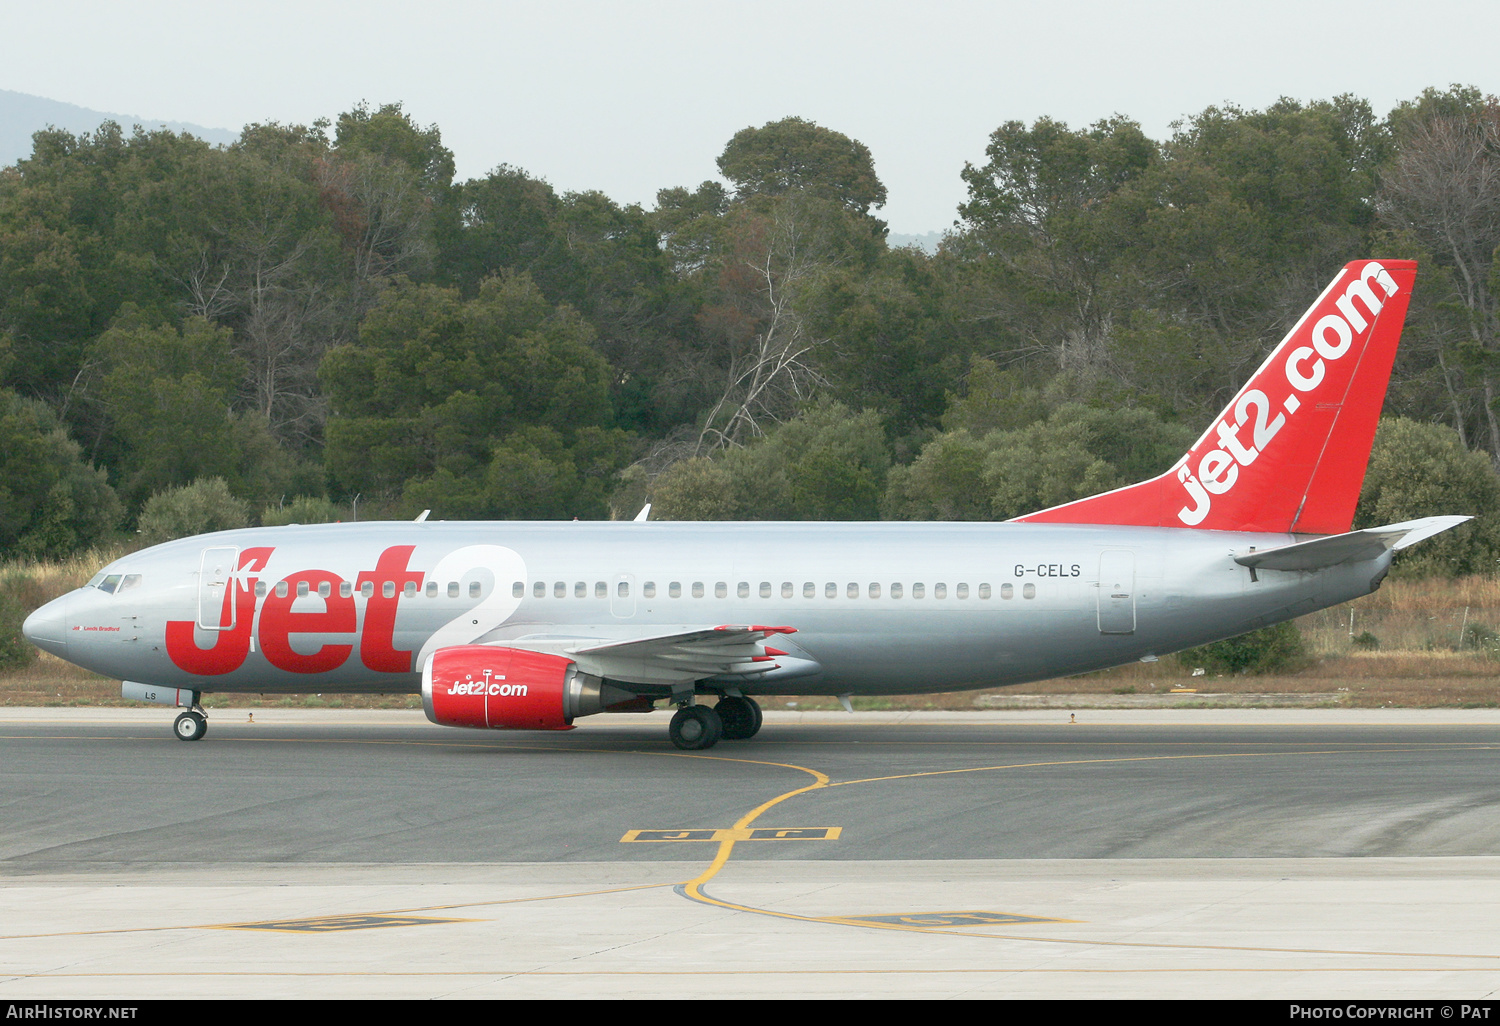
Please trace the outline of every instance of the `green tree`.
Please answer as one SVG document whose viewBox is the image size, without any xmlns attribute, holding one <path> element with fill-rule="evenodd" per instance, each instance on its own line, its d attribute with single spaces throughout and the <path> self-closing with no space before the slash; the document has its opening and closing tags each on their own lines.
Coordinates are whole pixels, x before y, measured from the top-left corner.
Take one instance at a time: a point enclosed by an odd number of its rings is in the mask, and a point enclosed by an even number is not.
<svg viewBox="0 0 1500 1026">
<path fill-rule="evenodd" d="M 1452 428 L 1400 418 L 1385 418 L 1378 429 L 1355 518 L 1356 530 L 1436 515 L 1469 515 L 1477 518 L 1397 555 L 1395 568 L 1407 575 L 1494 573 L 1500 560 L 1500 479 L 1486 454 L 1468 451 Z"/>
<path fill-rule="evenodd" d="M 1100 409 L 1068 401 L 1055 407 L 1045 419 L 1010 429 L 995 428 L 979 438 L 963 425 L 932 439 L 911 466 L 891 475 L 884 503 L 886 515 L 893 519 L 946 519 L 1004 520 L 1146 479 L 1167 470 L 1193 441 L 1194 433 L 1141 408 Z M 981 424 L 972 408 L 967 413 L 970 423 Z M 965 415 L 954 418 L 961 425 Z"/>
<path fill-rule="evenodd" d="M 790 117 L 758 127 L 748 127 L 736 133 L 716 161 L 721 174 L 734 184 L 740 196 L 775 196 L 795 192 L 814 193 L 862 215 L 885 204 L 887 192 L 877 175 L 867 146 L 842 134 L 798 117 Z"/>
<path fill-rule="evenodd" d="M 609 367 L 593 348 L 591 327 L 569 307 L 553 308 L 526 275 L 491 278 L 468 303 L 454 290 L 400 283 L 388 290 L 362 326 L 359 343 L 331 350 L 320 373 L 333 405 L 327 429 L 326 459 L 330 477 L 341 493 L 394 498 L 406 491 L 406 505 L 437 510 L 462 509 L 465 516 L 503 516 L 516 509 L 533 516 L 605 515 L 612 478 L 626 459 L 624 435 L 612 426 Z M 563 480 L 577 474 L 576 486 L 546 486 L 547 501 L 530 505 L 513 491 L 537 486 L 537 461 L 550 463 Z M 601 483 L 585 503 L 577 490 L 596 479 Z"/>
<path fill-rule="evenodd" d="M 830 520 L 877 520 L 890 459 L 880 418 L 873 410 L 855 413 L 836 401 L 817 402 L 751 445 L 727 451 L 714 461 L 701 458 L 680 462 L 659 477 L 652 491 L 653 517 L 660 519 Z"/>
<path fill-rule="evenodd" d="M 249 506 L 233 495 L 222 478 L 205 478 L 157 493 L 147 501 L 139 519 L 138 531 L 143 544 L 150 545 L 210 532 L 243 528 L 249 525 Z"/>
<path fill-rule="evenodd" d="M 10 390 L 0 390 L 0 552 L 30 558 L 59 557 L 99 541 L 117 526 L 122 509 L 103 472 L 85 462 L 78 447 L 52 412 L 40 402 L 23 399 Z"/>
<path fill-rule="evenodd" d="M 169 486 L 185 484 L 198 477 L 234 477 L 236 461 L 230 405 L 244 367 L 232 354 L 231 331 L 201 319 L 190 319 L 182 329 L 147 323 L 143 315 L 131 308 L 93 344 L 92 355 L 102 371 L 97 393 L 107 407 L 112 425 L 109 461 L 117 470 L 122 489 L 132 505 Z"/>
<path fill-rule="evenodd" d="M 1378 201 L 1382 219 L 1411 250 L 1429 258 L 1419 279 L 1413 306 L 1427 316 L 1417 329 L 1430 332 L 1430 348 L 1455 426 L 1471 445 L 1483 438 L 1493 460 L 1500 465 L 1500 280 L 1500 110 L 1500 99 L 1469 87 L 1456 87 L 1444 93 L 1429 89 L 1416 101 L 1397 108 L 1390 117 L 1396 128 L 1396 153 L 1384 171 Z"/>
</svg>

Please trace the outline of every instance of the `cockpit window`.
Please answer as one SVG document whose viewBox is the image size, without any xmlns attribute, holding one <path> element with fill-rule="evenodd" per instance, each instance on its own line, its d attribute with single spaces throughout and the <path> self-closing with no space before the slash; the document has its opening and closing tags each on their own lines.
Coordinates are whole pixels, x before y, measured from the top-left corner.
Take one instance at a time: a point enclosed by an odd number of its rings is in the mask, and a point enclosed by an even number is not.
<svg viewBox="0 0 1500 1026">
<path fill-rule="evenodd" d="M 86 587 L 91 588 L 97 588 L 106 576 L 105 571 L 100 571 L 91 579 L 87 583 Z"/>
<path fill-rule="evenodd" d="M 142 575 L 138 574 L 126 574 L 119 586 L 118 591 L 122 592 L 137 586 L 141 583 Z"/>
<path fill-rule="evenodd" d="M 105 577 L 103 581 L 98 586 L 99 590 L 103 591 L 108 594 L 112 594 L 117 590 L 123 575 L 113 574 Z"/>
</svg>

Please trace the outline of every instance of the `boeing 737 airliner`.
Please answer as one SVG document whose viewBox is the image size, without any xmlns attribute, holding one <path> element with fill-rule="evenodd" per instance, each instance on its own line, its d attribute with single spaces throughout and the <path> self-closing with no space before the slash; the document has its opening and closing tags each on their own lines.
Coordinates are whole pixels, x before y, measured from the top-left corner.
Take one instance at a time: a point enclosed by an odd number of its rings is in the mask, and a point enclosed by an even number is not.
<svg viewBox="0 0 1500 1026">
<path fill-rule="evenodd" d="M 756 695 L 918 693 L 1012 684 L 1124 664 L 1234 635 L 1364 595 L 1379 587 L 1395 551 L 1468 519 L 1451 515 L 1351 532 L 1352 521 L 1416 271 L 1414 262 L 1361 260 L 1344 268 L 1225 410 L 1172 469 L 1152 480 L 1001 523 L 386 522 L 249 529 L 180 540 L 130 554 L 103 569 L 89 584 L 40 608 L 23 625 L 29 641 L 80 666 L 123 680 L 124 696 L 187 708 L 176 720 L 177 737 L 194 741 L 205 733 L 204 692 L 416 692 L 434 723 L 466 727 L 558 730 L 594 713 L 648 711 L 659 701 L 676 705 L 669 737 L 685 750 L 753 736 L 761 725 Z"/>
</svg>

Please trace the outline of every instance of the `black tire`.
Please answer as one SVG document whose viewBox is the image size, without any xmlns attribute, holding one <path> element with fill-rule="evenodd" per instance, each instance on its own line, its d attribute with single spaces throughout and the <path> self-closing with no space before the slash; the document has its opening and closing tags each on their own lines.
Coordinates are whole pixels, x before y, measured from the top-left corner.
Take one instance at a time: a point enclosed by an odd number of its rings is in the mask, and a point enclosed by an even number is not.
<svg viewBox="0 0 1500 1026">
<path fill-rule="evenodd" d="M 196 741 L 203 737 L 207 729 L 207 719 L 197 712 L 184 712 L 178 716 L 174 724 L 174 734 L 179 740 L 188 741 Z"/>
<path fill-rule="evenodd" d="M 752 698 L 744 697 L 726 696 L 719 701 L 715 709 L 723 724 L 722 740 L 748 740 L 757 734 L 762 724 L 763 714 L 758 704 Z"/>
<path fill-rule="evenodd" d="M 705 750 L 714 746 L 721 738 L 723 731 L 723 723 L 716 711 L 710 707 L 693 705 L 681 707 L 673 717 L 669 727 L 669 735 L 674 746 L 682 750 L 693 751 Z"/>
</svg>

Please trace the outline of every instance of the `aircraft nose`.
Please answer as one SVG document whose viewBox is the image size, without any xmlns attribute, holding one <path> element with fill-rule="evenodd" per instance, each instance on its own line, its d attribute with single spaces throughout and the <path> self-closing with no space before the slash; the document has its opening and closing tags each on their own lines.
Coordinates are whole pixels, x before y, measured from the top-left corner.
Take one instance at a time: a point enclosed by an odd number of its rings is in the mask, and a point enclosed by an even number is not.
<svg viewBox="0 0 1500 1026">
<path fill-rule="evenodd" d="M 67 640 L 69 628 L 68 611 L 72 597 L 69 593 L 40 607 L 27 617 L 22 626 L 22 635 L 30 642 L 43 650 L 66 659 Z"/>
</svg>

